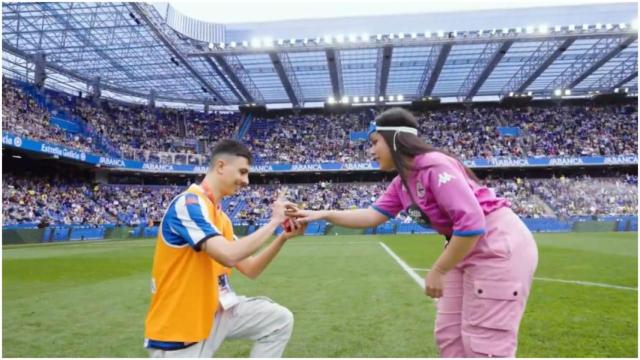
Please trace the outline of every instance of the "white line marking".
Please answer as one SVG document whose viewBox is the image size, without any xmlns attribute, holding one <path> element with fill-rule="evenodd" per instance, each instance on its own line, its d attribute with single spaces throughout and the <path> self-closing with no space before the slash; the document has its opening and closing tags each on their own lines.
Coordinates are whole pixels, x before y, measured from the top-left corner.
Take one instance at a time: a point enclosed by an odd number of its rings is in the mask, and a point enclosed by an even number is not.
<svg viewBox="0 0 640 360">
<path fill-rule="evenodd" d="M 591 286 L 609 288 L 624 290 L 637 291 L 638 289 L 633 287 L 629 287 L 602 283 L 589 282 L 585 281 L 569 280 L 558 279 L 546 278 L 534 277 L 534 280 L 565 283 L 586 286 Z"/>
<path fill-rule="evenodd" d="M 383 243 L 379 241 L 379 243 L 383 248 L 401 267 L 413 280 L 415 280 L 418 285 L 424 290 L 424 280 L 410 267 L 390 249 Z"/>
<path fill-rule="evenodd" d="M 534 280 L 550 282 L 554 282 L 570 284 L 586 286 L 590 286 L 608 288 L 623 290 L 635 291 L 639 290 L 637 288 L 624 286 L 615 285 L 603 283 L 590 282 L 586 281 L 570 280 L 559 279 L 539 277 L 534 277 Z M 430 271 L 430 269 L 424 268 L 412 268 L 413 271 Z"/>
</svg>

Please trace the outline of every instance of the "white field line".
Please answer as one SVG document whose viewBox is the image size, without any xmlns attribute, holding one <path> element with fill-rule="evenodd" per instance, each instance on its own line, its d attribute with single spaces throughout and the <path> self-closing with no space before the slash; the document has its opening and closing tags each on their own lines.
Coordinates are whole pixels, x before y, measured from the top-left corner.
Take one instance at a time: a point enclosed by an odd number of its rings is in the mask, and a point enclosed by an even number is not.
<svg viewBox="0 0 640 360">
<path fill-rule="evenodd" d="M 380 246 L 389 254 L 414 281 L 424 290 L 424 280 L 410 267 L 407 264 L 382 242 L 379 242 Z"/>
<path fill-rule="evenodd" d="M 541 281 L 563 283 L 577 285 L 599 287 L 616 289 L 623 290 L 633 291 L 637 291 L 639 289 L 632 287 L 622 286 L 609 284 L 584 281 L 574 280 L 569 280 L 549 278 L 539 277 L 534 277 L 534 280 Z M 425 272 L 431 270 L 426 268 L 413 268 L 410 270 L 417 271 L 421 271 Z"/>
</svg>

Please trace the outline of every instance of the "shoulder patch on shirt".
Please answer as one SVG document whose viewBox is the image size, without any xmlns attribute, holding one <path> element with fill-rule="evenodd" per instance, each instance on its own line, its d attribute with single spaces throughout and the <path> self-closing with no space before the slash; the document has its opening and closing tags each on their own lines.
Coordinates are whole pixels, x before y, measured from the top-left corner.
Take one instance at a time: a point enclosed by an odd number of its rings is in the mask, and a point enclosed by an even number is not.
<svg viewBox="0 0 640 360">
<path fill-rule="evenodd" d="M 187 194 L 185 197 L 185 205 L 195 204 L 199 204 L 198 196 L 194 194 Z"/>
<path fill-rule="evenodd" d="M 447 183 L 451 180 L 455 178 L 455 177 L 449 174 L 445 171 L 438 175 L 438 186 L 440 186 Z"/>
</svg>

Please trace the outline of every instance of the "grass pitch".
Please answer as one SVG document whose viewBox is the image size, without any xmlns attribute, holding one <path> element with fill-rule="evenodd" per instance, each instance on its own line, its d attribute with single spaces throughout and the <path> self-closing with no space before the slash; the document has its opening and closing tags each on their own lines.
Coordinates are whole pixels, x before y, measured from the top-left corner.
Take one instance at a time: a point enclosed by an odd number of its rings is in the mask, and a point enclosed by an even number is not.
<svg viewBox="0 0 640 360">
<path fill-rule="evenodd" d="M 439 236 L 390 235 L 386 236 L 344 236 L 304 237 L 291 240 L 261 277 L 252 281 L 235 272 L 231 280 L 238 294 L 268 296 L 292 310 L 296 321 L 293 336 L 285 353 L 287 357 L 438 357 L 433 335 L 435 305 L 378 243 L 383 242 L 421 276 L 441 252 L 443 242 Z M 147 357 L 147 352 L 142 348 L 144 320 L 149 302 L 149 280 L 154 244 L 154 240 L 116 240 L 96 242 L 11 246 L 3 247 L 3 357 Z M 518 357 L 637 357 L 637 233 L 567 233 L 563 234 L 535 234 L 539 248 L 539 266 L 520 331 Z M 247 357 L 251 346 L 250 341 L 237 340 L 224 343 L 215 357 Z"/>
</svg>

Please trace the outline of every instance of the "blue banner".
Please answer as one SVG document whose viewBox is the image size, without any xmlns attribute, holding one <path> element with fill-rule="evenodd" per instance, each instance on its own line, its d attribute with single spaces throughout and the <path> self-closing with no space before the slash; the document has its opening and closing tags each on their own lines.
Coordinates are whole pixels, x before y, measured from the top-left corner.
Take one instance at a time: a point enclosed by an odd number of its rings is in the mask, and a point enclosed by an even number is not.
<svg viewBox="0 0 640 360">
<path fill-rule="evenodd" d="M 351 132 L 350 133 L 350 140 L 353 141 L 367 141 L 368 139 L 368 137 L 367 132 L 363 131 L 353 131 Z"/>
<path fill-rule="evenodd" d="M 140 161 L 116 158 L 88 153 L 59 145 L 42 142 L 16 136 L 5 131 L 2 140 L 3 145 L 39 153 L 46 153 L 58 158 L 62 157 L 102 167 L 124 171 L 202 174 L 206 172 L 208 166 L 196 165 L 166 164 L 147 163 Z M 593 166 L 612 165 L 638 165 L 638 155 L 619 155 L 615 156 L 552 157 L 540 157 L 518 158 L 503 157 L 488 159 L 465 160 L 464 164 L 471 168 L 541 167 Z M 379 170 L 379 164 L 375 162 L 352 163 L 324 162 L 322 163 L 296 164 L 273 164 L 255 165 L 251 167 L 251 171 L 255 173 L 306 172 L 357 171 Z"/>
<path fill-rule="evenodd" d="M 505 137 L 509 136 L 510 137 L 518 137 L 520 133 L 520 129 L 517 127 L 497 127 L 498 133 L 499 131 L 500 136 Z"/>
<path fill-rule="evenodd" d="M 77 133 L 81 132 L 81 128 L 80 127 L 77 123 L 64 119 L 55 116 L 50 118 L 50 124 L 57 126 L 65 130 L 66 131 L 73 133 Z"/>
</svg>

